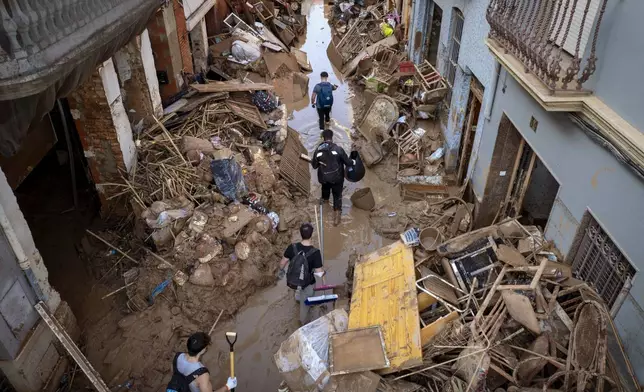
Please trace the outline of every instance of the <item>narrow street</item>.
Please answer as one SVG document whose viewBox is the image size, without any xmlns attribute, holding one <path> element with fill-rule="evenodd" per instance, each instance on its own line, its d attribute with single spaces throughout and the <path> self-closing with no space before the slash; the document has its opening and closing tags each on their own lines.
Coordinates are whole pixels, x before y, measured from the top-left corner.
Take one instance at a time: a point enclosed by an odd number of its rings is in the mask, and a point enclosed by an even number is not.
<svg viewBox="0 0 644 392">
<path fill-rule="evenodd" d="M 273 356 L 281 344 L 297 327 L 297 307 L 290 291 L 283 280 L 272 287 L 256 293 L 234 318 L 236 320 L 219 325 L 214 333 L 214 347 L 205 354 L 204 363 L 212 369 L 224 370 L 212 375 L 216 386 L 225 382 L 228 359 L 228 345 L 225 339 L 225 331 L 236 330 L 240 339 L 236 345 L 236 368 L 240 391 L 276 391 L 282 379 L 275 366 Z M 303 4 L 303 10 L 308 10 L 307 34 L 300 49 L 307 52 L 313 70 L 310 74 L 309 96 L 305 101 L 293 104 L 292 115 L 288 124 L 298 131 L 310 154 L 320 142 L 320 133 L 315 109 L 309 103 L 310 93 L 319 79 L 320 72 L 326 71 L 330 74 L 329 81 L 340 86 L 335 92 L 331 126 L 334 132 L 334 140 L 344 148 L 347 153 L 351 151 L 351 130 L 354 119 L 352 101 L 359 98 L 352 95 L 349 83 L 338 78 L 326 54 L 326 49 L 332 34 L 325 14 L 330 6 L 325 6 L 322 0 L 306 0 Z M 395 202 L 400 198 L 397 188 L 383 182 L 369 169 L 363 180 L 358 183 L 345 182 L 342 223 L 339 227 L 332 227 L 331 208 L 327 208 L 324 219 L 324 264 L 327 271 L 327 283 L 338 284 L 344 282 L 349 256 L 354 252 L 364 254 L 393 242 L 376 235 L 369 222 L 369 212 L 353 208 L 349 198 L 355 190 L 364 187 L 371 187 L 378 205 Z M 315 171 L 312 170 L 311 205 L 317 205 L 320 190 Z"/>
</svg>

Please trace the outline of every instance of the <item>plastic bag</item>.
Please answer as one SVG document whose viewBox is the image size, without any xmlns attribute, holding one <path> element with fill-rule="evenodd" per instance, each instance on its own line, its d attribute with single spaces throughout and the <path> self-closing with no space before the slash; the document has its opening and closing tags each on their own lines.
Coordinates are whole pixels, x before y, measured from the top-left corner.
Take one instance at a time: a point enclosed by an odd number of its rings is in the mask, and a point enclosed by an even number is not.
<svg viewBox="0 0 644 392">
<path fill-rule="evenodd" d="M 328 359 L 329 333 L 346 332 L 348 325 L 348 316 L 345 310 L 337 309 L 318 319 L 300 328 L 281 344 L 279 351 L 274 356 L 275 364 L 290 388 L 296 391 L 313 391 L 322 390 L 329 380 Z"/>
<path fill-rule="evenodd" d="M 389 24 L 385 22 L 384 22 L 380 24 L 380 29 L 382 33 L 382 34 L 385 38 L 391 36 L 394 32 L 394 28 Z"/>
<path fill-rule="evenodd" d="M 353 182 L 357 182 L 363 179 L 365 174 L 366 170 L 359 153 L 356 151 L 352 151 L 349 158 L 355 161 L 354 165 L 345 167 L 345 177 L 348 181 Z"/>
<path fill-rule="evenodd" d="M 228 159 L 214 160 L 211 163 L 211 171 L 216 185 L 220 193 L 229 199 L 234 200 L 241 200 L 248 192 L 240 165 L 232 157 Z"/>
<path fill-rule="evenodd" d="M 431 163 L 433 163 L 439 160 L 443 157 L 444 153 L 444 148 L 442 147 L 440 147 L 431 154 L 428 160 Z"/>
<path fill-rule="evenodd" d="M 252 101 L 255 106 L 261 111 L 266 113 L 271 112 L 277 108 L 279 102 L 277 97 L 273 93 L 266 91 L 261 90 L 256 92 L 252 94 Z"/>
<path fill-rule="evenodd" d="M 259 46 L 238 40 L 233 42 L 231 48 L 231 52 L 235 59 L 243 63 L 248 63 L 253 62 L 261 57 L 261 52 Z"/>
</svg>

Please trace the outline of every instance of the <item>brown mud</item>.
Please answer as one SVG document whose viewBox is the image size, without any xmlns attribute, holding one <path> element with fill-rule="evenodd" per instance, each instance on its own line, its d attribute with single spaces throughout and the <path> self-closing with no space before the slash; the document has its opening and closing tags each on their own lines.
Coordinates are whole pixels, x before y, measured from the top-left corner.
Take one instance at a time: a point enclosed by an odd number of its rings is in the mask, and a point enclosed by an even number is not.
<svg viewBox="0 0 644 392">
<path fill-rule="evenodd" d="M 282 231 L 268 239 L 253 230 L 243 231 L 244 241 L 249 244 L 250 254 L 243 264 L 230 259 L 236 250 L 225 243 L 223 253 L 207 264 L 212 273 L 214 285 L 205 287 L 189 283 L 177 289 L 172 285 L 156 298 L 154 305 L 142 311 L 129 314 L 125 295 L 121 293 L 103 300 L 99 297 L 122 285 L 121 270 L 109 284 L 102 282 L 93 286 L 91 300 L 85 299 L 86 315 L 82 324 L 87 343 L 86 354 L 109 385 L 118 385 L 129 379 L 134 381 L 134 391 L 162 391 L 170 378 L 171 360 L 175 352 L 185 350 L 185 341 L 190 334 L 199 330 L 207 331 L 223 309 L 223 316 L 213 334 L 213 344 L 203 358 L 204 364 L 209 368 L 215 389 L 223 385 L 229 373 L 228 348 L 225 338 L 225 331 L 237 331 L 239 340 L 235 346 L 238 391 L 276 391 L 282 379 L 274 364 L 273 356 L 281 344 L 298 326 L 297 305 L 285 283 L 274 278 L 281 255 L 289 242 L 300 240 L 297 228 L 302 221 L 316 222 L 314 207 L 318 204 L 320 189 L 316 174 L 312 172 L 312 186 L 310 199 L 291 200 L 275 191 L 267 207 L 280 213 Z M 305 99 L 289 104 L 289 125 L 300 133 L 303 142 L 310 154 L 321 140 L 316 110 L 310 106 L 309 97 L 323 70 L 329 72 L 331 81 L 340 87 L 335 91 L 331 125 L 335 135 L 335 141 L 349 153 L 351 149 L 355 106 L 359 113 L 362 109 L 361 94 L 355 94 L 348 82 L 338 78 L 325 52 L 332 34 L 326 16 L 330 10 L 319 0 L 303 2 L 303 9 L 308 18 L 307 34 L 300 48 L 307 53 L 312 69 L 308 93 Z M 340 284 L 346 281 L 346 273 L 350 255 L 357 253 L 367 253 L 392 242 L 376 234 L 370 224 L 370 212 L 351 207 L 350 197 L 356 189 L 371 187 L 377 207 L 399 204 L 399 189 L 392 183 L 395 178 L 368 170 L 363 180 L 358 183 L 344 182 L 342 224 L 338 227 L 332 227 L 331 205 L 325 205 L 323 210 L 324 242 L 323 252 L 327 284 Z M 159 283 L 168 277 L 169 270 L 157 269 L 158 260 L 142 256 L 141 273 L 135 292 L 144 297 Z M 174 257 L 169 261 L 183 267 L 182 260 L 194 260 L 192 253 L 199 252 L 199 243 L 186 243 L 183 257 Z M 217 211 L 206 211 L 209 226 L 220 215 Z M 317 308 L 311 312 L 311 316 L 319 315 L 325 310 Z M 96 246 L 96 252 L 106 253 L 104 247 Z M 314 243 L 318 245 L 317 231 L 314 235 Z M 106 272 L 95 273 L 96 280 Z"/>
</svg>

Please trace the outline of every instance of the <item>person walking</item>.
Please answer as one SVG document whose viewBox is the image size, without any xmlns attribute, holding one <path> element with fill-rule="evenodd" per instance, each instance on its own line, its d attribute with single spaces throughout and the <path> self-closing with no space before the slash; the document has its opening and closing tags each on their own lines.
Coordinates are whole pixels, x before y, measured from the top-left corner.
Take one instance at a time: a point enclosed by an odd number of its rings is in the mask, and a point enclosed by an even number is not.
<svg viewBox="0 0 644 392">
<path fill-rule="evenodd" d="M 337 85 L 331 84 L 328 80 L 328 73 L 324 71 L 320 73 L 321 81 L 314 87 L 311 98 L 312 107 L 316 108 L 319 118 L 319 126 L 320 130 L 327 129 L 327 125 L 330 121 L 330 114 L 333 103 L 333 91 L 337 89 Z"/>
<path fill-rule="evenodd" d="M 322 132 L 323 142 L 316 148 L 311 161 L 312 167 L 317 170 L 319 183 L 322 185 L 321 194 L 321 203 L 328 202 L 331 194 L 333 194 L 334 224 L 336 226 L 340 224 L 342 211 L 342 195 L 344 184 L 344 180 L 345 166 L 352 166 L 354 163 L 347 155 L 343 148 L 333 143 L 333 130 L 325 130 Z"/>
<path fill-rule="evenodd" d="M 314 296 L 314 286 L 316 282 L 316 277 L 322 278 L 324 274 L 321 251 L 312 245 L 311 240 L 314 230 L 312 225 L 308 222 L 302 224 L 300 228 L 301 242 L 295 243 L 288 246 L 280 263 L 280 267 L 279 278 L 286 276 L 286 282 L 288 287 L 295 291 L 295 298 L 299 303 L 299 318 L 301 326 L 305 325 L 308 319 L 308 315 L 309 309 L 305 302 L 307 298 Z M 288 263 L 288 269 L 285 268 Z"/>
<path fill-rule="evenodd" d="M 173 363 L 173 375 L 170 382 L 167 387 L 166 392 L 209 392 L 213 390 L 208 369 L 202 364 L 201 359 L 211 342 L 210 337 L 206 332 L 198 332 L 191 335 L 187 342 L 187 353 L 177 353 L 174 358 Z M 226 384 L 213 392 L 229 392 L 237 386 L 237 379 L 229 377 Z"/>
</svg>

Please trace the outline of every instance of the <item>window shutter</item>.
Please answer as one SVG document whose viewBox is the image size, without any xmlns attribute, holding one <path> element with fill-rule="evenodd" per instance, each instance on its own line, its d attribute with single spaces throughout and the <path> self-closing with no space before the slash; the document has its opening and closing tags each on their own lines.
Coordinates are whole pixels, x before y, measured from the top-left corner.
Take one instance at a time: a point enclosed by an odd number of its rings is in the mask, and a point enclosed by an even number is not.
<svg viewBox="0 0 644 392">
<path fill-rule="evenodd" d="M 556 43 L 560 48 L 563 44 L 563 49 L 570 54 L 574 56 L 579 35 L 583 22 L 583 30 L 580 43 L 579 56 L 582 57 L 584 53 L 586 45 L 593 30 L 594 23 L 600 4 L 600 0 L 578 0 L 573 13 L 572 11 L 574 0 L 562 0 L 562 5 L 558 15 L 553 21 L 555 24 L 552 37 L 554 39 L 560 24 L 563 19 L 563 24 Z M 569 32 L 564 43 L 562 42 L 570 18 L 572 14 L 572 21 Z M 590 3 L 588 13 L 584 22 L 584 10 L 589 1 Z M 565 2 L 569 1 L 568 9 L 564 16 Z"/>
</svg>

